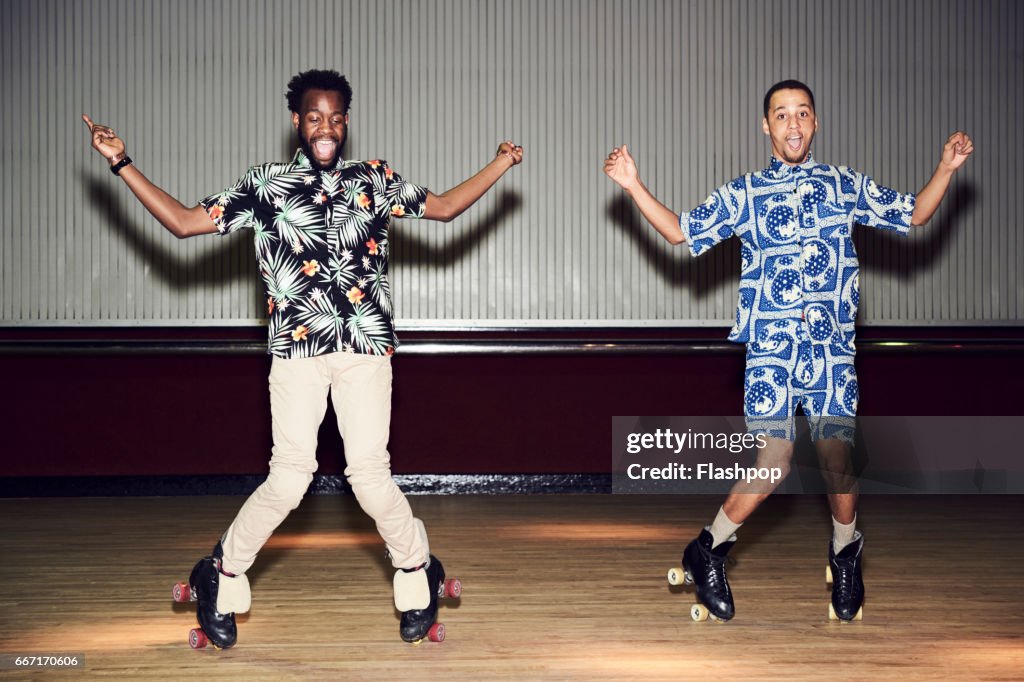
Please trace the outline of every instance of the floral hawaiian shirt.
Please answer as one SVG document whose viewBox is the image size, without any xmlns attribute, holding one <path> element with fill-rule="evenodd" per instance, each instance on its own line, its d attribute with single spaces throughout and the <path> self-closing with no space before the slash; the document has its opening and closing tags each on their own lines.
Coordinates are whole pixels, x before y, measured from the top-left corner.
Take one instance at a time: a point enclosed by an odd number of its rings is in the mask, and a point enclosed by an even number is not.
<svg viewBox="0 0 1024 682">
<path fill-rule="evenodd" d="M 791 320 L 800 325 L 813 344 L 834 344 L 854 352 L 854 323 L 859 302 L 859 266 L 851 234 L 855 223 L 905 233 L 909 230 L 916 197 L 886 188 L 854 170 L 817 163 L 810 156 L 805 163 L 791 167 L 772 157 L 769 168 L 742 176 L 717 189 L 702 205 L 680 215 L 680 226 L 693 256 L 697 256 L 734 234 L 741 240 L 741 278 L 735 323 L 728 340 L 743 343 L 759 340 L 779 320 Z"/>
<path fill-rule="evenodd" d="M 205 198 L 201 202 L 222 235 L 243 228 L 252 228 L 257 261 L 266 290 L 269 321 L 268 353 L 281 358 L 302 358 L 340 351 L 371 354 L 390 355 L 398 345 L 393 322 L 393 310 L 388 273 L 389 227 L 391 217 L 423 217 L 427 189 L 405 181 L 383 161 L 339 161 L 329 170 L 317 171 L 300 149 L 290 163 L 270 163 L 252 167 L 236 184 L 224 191 Z"/>
</svg>

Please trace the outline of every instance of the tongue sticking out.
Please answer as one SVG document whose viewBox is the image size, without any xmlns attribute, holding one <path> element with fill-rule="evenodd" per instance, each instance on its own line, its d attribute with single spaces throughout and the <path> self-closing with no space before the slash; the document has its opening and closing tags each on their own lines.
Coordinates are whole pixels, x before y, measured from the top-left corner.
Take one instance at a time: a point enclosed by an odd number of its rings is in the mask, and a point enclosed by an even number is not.
<svg viewBox="0 0 1024 682">
<path fill-rule="evenodd" d="M 331 140 L 317 140 L 313 145 L 313 149 L 316 156 L 321 159 L 328 159 L 333 158 L 337 144 Z"/>
</svg>

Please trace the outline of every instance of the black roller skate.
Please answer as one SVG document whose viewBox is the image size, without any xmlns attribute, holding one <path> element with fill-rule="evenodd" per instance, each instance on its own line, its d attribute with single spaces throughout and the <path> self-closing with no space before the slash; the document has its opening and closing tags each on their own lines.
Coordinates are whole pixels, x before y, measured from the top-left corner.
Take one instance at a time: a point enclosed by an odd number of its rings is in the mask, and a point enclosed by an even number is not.
<svg viewBox="0 0 1024 682">
<path fill-rule="evenodd" d="M 193 568 L 188 582 L 174 585 L 172 595 L 175 602 L 197 601 L 197 618 L 200 628 L 193 628 L 189 634 L 189 644 L 193 649 L 204 648 L 208 642 L 220 649 L 225 649 L 234 645 L 237 638 L 237 631 L 234 613 L 224 614 L 219 613 L 216 608 L 223 550 L 219 542 L 213 550 L 212 555 L 203 558 Z"/>
<path fill-rule="evenodd" d="M 852 542 L 843 548 L 837 556 L 834 551 L 833 541 L 829 541 L 829 563 L 826 574 L 826 583 L 832 585 L 831 601 L 829 607 L 829 620 L 839 620 L 844 621 L 863 620 L 863 602 L 865 594 L 861 568 L 864 539 L 862 534 L 857 531 Z"/>
<path fill-rule="evenodd" d="M 675 567 L 668 572 L 668 580 L 671 585 L 695 584 L 699 603 L 692 606 L 690 612 L 694 621 L 704 621 L 710 616 L 712 620 L 729 621 L 734 615 L 734 604 L 725 569 L 726 556 L 735 542 L 735 536 L 712 549 L 713 535 L 706 528 L 686 547 L 682 559 L 682 571 Z"/>
<path fill-rule="evenodd" d="M 445 597 L 456 598 L 461 595 L 462 585 L 458 578 L 446 579 L 444 569 L 440 561 L 431 554 L 428 564 L 415 569 L 400 569 L 407 574 L 422 570 L 426 572 L 427 583 L 429 592 L 429 604 L 426 608 L 403 611 L 400 622 L 400 635 L 405 642 L 417 643 L 425 639 L 439 643 L 446 637 L 444 624 L 436 622 L 438 611 L 438 600 Z"/>
</svg>

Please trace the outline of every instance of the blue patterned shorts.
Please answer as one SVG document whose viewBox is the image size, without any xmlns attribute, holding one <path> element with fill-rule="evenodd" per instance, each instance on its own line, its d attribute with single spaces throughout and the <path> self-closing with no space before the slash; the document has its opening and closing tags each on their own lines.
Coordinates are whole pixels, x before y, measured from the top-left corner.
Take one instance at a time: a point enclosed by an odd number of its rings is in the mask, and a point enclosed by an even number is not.
<svg viewBox="0 0 1024 682">
<path fill-rule="evenodd" d="M 744 387 L 744 411 L 748 430 L 752 433 L 765 433 L 770 436 L 794 441 L 796 433 L 794 416 L 798 405 L 808 419 L 812 440 L 837 438 L 853 444 L 856 412 L 859 394 L 853 352 L 846 346 L 835 340 L 827 344 L 811 343 L 800 323 L 792 320 L 775 320 L 764 323 L 747 345 Z"/>
</svg>

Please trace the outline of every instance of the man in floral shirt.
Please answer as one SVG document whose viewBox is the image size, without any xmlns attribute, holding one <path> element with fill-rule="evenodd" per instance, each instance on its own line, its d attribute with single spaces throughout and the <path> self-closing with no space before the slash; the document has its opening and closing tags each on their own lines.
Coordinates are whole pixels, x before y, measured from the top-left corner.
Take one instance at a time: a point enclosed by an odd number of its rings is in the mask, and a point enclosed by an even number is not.
<svg viewBox="0 0 1024 682">
<path fill-rule="evenodd" d="M 673 245 L 686 241 L 695 257 L 733 235 L 741 240 L 741 277 L 736 318 L 729 340 L 747 344 L 744 407 L 749 431 L 766 435 L 766 446 L 759 449 L 757 466 L 778 466 L 788 472 L 793 450 L 793 416 L 798 405 L 807 416 L 829 490 L 834 530 L 828 553 L 834 580 L 831 611 L 845 621 L 858 616 L 863 598 L 860 561 L 864 538 L 855 528 L 857 494 L 850 461 L 851 432 L 859 397 L 854 362 L 854 322 L 859 299 L 858 264 L 851 235 L 855 223 L 906 234 L 911 225 L 925 225 L 937 208 L 954 173 L 974 150 L 970 138 L 962 132 L 954 133 L 944 144 L 942 157 L 930 181 L 916 197 L 895 192 L 850 169 L 818 163 L 811 157 L 811 144 L 818 125 L 813 96 L 806 84 L 790 80 L 775 84 L 765 96 L 762 129 L 771 141 L 773 156 L 767 169 L 741 176 L 719 188 L 694 210 L 677 215 L 658 201 L 640 181 L 637 167 L 626 146 L 614 149 L 605 162 L 605 172 L 628 193 L 654 228 Z M 734 605 L 724 569 L 725 556 L 735 541 L 734 532 L 776 486 L 741 482 L 735 486 L 712 523 L 686 549 L 683 558 L 684 575 L 697 583 L 697 595 L 706 610 L 696 609 L 695 618 L 709 614 L 725 621 L 734 615 Z"/>
<path fill-rule="evenodd" d="M 256 165 L 232 186 L 189 209 L 148 181 L 125 154 L 125 145 L 109 127 L 94 124 L 84 115 L 95 148 L 163 226 L 180 238 L 251 228 L 269 313 L 270 390 L 274 445 L 268 479 L 250 496 L 210 556 L 198 562 L 190 583 L 199 596 L 198 616 L 204 633 L 220 648 L 235 644 L 234 613 L 248 611 L 250 598 L 246 572 L 273 531 L 300 502 L 316 470 L 317 434 L 330 393 L 345 446 L 348 479 L 362 508 L 374 519 L 395 567 L 395 602 L 403 613 L 400 631 L 406 641 L 423 639 L 436 616 L 437 584 L 445 579 L 440 562 L 430 554 L 426 532 L 391 476 L 388 443 L 392 378 L 390 356 L 397 349 L 388 268 L 390 220 L 395 216 L 450 221 L 479 199 L 508 169 L 522 161 L 522 147 L 502 142 L 495 158 L 471 178 L 439 196 L 404 180 L 384 160 L 350 161 L 340 158 L 348 129 L 352 91 L 346 79 L 335 71 L 311 71 L 298 74 L 290 81 L 286 97 L 300 146 L 291 162 Z"/>
</svg>

